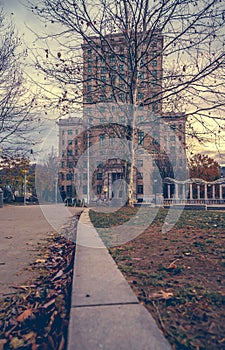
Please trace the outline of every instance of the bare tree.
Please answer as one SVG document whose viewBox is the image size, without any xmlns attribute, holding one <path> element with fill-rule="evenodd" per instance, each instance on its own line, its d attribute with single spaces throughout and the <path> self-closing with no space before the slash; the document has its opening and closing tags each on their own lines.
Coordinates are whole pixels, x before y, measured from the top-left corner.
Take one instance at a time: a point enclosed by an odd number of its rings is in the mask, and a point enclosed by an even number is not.
<svg viewBox="0 0 225 350">
<path fill-rule="evenodd" d="M 224 21 L 225 7 L 222 2 L 215 0 L 198 1 L 182 0 L 153 1 L 145 0 L 125 0 L 119 1 L 101 0 L 93 2 L 86 0 L 75 1 L 61 0 L 40 0 L 36 7 L 28 0 L 32 11 L 40 17 L 49 28 L 50 34 L 38 37 L 46 40 L 46 48 L 35 52 L 36 65 L 45 75 L 46 83 L 45 88 L 55 80 L 62 94 L 55 101 L 57 106 L 62 106 L 64 113 L 75 106 L 84 105 L 88 108 L 93 104 L 104 102 L 126 103 L 133 108 L 129 112 L 129 118 L 126 122 L 130 127 L 131 152 L 132 156 L 131 164 L 134 164 L 135 150 L 133 146 L 137 131 L 137 108 L 144 107 L 156 117 L 169 112 L 181 114 L 187 117 L 187 132 L 192 137 L 197 137 L 201 142 L 210 134 L 221 135 L 221 131 L 224 127 L 224 52 Z M 130 166 L 130 202 L 132 202 L 134 167 Z M 49 39 L 56 44 L 51 46 Z"/>
<path fill-rule="evenodd" d="M 26 51 L 23 52 L 21 40 L 17 35 L 13 24 L 7 21 L 5 14 L 1 10 L 0 15 L 0 78 L 0 146 L 3 153 L 20 153 L 29 149 L 37 142 L 34 132 L 40 124 L 40 117 L 34 113 L 35 100 L 34 93 L 31 92 L 29 87 L 26 82 L 23 71 L 26 67 L 22 64 L 22 60 L 26 58 Z"/>
<path fill-rule="evenodd" d="M 151 1 L 147 0 L 123 1 L 117 2 L 101 0 L 93 3 L 87 0 L 73 2 L 66 0 L 43 0 L 38 2 L 38 6 L 31 6 L 34 13 L 38 14 L 50 28 L 50 36 L 61 46 L 45 47 L 45 62 L 38 57 L 37 65 L 49 76 L 57 80 L 65 90 L 58 101 L 77 102 L 81 99 L 82 83 L 87 77 L 83 75 L 83 62 L 81 48 L 81 44 L 86 45 L 92 50 L 92 60 L 102 60 L 106 65 L 106 69 L 110 79 L 105 82 L 105 87 L 109 86 L 114 100 L 121 100 L 130 104 L 138 105 L 142 104 L 147 105 L 163 101 L 163 110 L 178 112 L 182 111 L 191 116 L 204 125 L 206 121 L 201 118 L 211 118 L 215 120 L 222 120 L 224 109 L 224 80 L 223 76 L 224 64 L 224 14 L 225 8 L 222 2 L 215 0 L 193 2 L 188 0 L 180 1 Z M 95 95 L 103 87 L 100 74 L 91 75 L 95 82 Z M 157 87 L 149 87 L 149 94 L 137 96 L 142 84 L 153 84 L 152 79 Z M 113 34 L 119 34 L 126 56 L 122 52 L 118 52 L 119 43 L 113 44 Z M 155 61 L 159 55 L 163 58 L 163 71 L 159 72 L 160 65 L 154 70 Z M 118 69 L 120 64 L 124 64 L 123 70 Z M 150 55 L 146 55 L 150 47 L 152 51 Z M 85 68 L 88 62 L 84 60 Z"/>
</svg>

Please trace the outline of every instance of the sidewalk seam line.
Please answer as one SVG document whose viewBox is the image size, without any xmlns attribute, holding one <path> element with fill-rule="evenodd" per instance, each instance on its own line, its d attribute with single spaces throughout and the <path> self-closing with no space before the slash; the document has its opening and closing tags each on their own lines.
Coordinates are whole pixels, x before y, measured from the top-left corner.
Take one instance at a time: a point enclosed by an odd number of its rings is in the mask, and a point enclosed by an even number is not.
<svg viewBox="0 0 225 350">
<path fill-rule="evenodd" d="M 131 302 L 115 303 L 111 303 L 97 304 L 93 304 L 87 305 L 89 304 L 79 305 L 72 305 L 71 308 L 80 308 L 91 307 L 108 306 L 112 306 L 129 305 L 137 305 L 139 304 L 138 300 L 137 302 Z"/>
</svg>

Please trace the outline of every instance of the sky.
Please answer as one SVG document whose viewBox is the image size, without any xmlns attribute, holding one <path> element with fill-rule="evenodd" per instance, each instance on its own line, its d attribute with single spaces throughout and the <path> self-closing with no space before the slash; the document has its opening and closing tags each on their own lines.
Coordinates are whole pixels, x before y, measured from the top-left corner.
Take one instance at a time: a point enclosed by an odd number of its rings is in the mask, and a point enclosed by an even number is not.
<svg viewBox="0 0 225 350">
<path fill-rule="evenodd" d="M 32 45 L 33 35 L 29 29 L 29 27 L 36 31 L 40 30 L 40 23 L 37 18 L 24 7 L 23 3 L 26 3 L 26 0 L 0 0 L 0 4 L 4 9 L 7 14 L 11 15 L 13 20 L 20 35 L 24 34 L 23 35 L 24 40 L 28 45 Z M 213 140 L 210 144 L 204 145 L 196 145 L 192 148 L 194 153 L 199 153 L 199 152 L 207 154 L 216 160 L 221 164 L 225 165 L 225 143 L 224 141 L 220 143 L 219 147 L 215 146 Z M 55 147 L 57 147 L 57 140 L 55 139 L 57 136 L 54 131 L 54 138 L 52 134 L 51 142 L 55 144 Z M 51 128 L 55 128 L 53 121 L 51 127 L 50 127 L 48 121 L 48 125 L 47 129 Z M 43 136 L 46 138 L 46 135 Z"/>
</svg>

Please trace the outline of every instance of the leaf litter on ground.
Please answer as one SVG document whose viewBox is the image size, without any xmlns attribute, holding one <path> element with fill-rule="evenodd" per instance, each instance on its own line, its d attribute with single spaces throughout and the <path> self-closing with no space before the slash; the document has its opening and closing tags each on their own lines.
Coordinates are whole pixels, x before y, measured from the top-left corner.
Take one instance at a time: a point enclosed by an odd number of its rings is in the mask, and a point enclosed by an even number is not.
<svg viewBox="0 0 225 350">
<path fill-rule="evenodd" d="M 45 242 L 39 243 L 38 256 L 36 260 L 30 265 L 29 270 L 33 271 L 36 278 L 28 281 L 25 285 L 15 286 L 16 294 L 7 297 L 1 302 L 0 313 L 0 350 L 13 349 L 36 350 L 40 349 L 47 350 L 65 350 L 67 342 L 67 334 L 69 319 L 71 291 L 72 287 L 73 269 L 75 250 L 74 236 L 79 215 L 72 218 L 72 222 L 64 228 L 63 234 L 52 233 L 48 235 Z"/>
</svg>

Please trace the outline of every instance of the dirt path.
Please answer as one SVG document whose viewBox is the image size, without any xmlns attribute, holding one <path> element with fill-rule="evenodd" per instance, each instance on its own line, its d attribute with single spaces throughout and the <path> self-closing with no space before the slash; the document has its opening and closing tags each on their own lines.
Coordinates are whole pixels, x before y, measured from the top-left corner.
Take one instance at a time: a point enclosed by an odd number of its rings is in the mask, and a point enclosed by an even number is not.
<svg viewBox="0 0 225 350">
<path fill-rule="evenodd" d="M 28 265 L 36 259 L 37 251 L 37 244 L 46 238 L 47 234 L 54 231 L 51 225 L 47 221 L 38 205 L 30 206 L 13 206 L 7 205 L 0 209 L 0 298 L 1 298 L 8 294 L 15 292 L 15 289 L 11 286 L 25 283 L 34 273 L 24 269 L 30 266 Z M 70 208 L 70 212 L 74 213 L 81 209 Z"/>
</svg>

